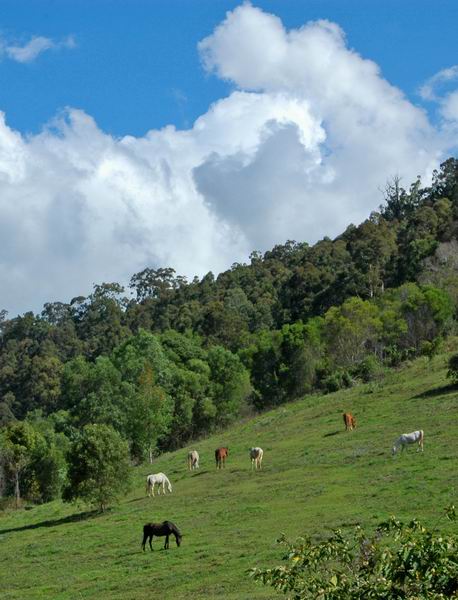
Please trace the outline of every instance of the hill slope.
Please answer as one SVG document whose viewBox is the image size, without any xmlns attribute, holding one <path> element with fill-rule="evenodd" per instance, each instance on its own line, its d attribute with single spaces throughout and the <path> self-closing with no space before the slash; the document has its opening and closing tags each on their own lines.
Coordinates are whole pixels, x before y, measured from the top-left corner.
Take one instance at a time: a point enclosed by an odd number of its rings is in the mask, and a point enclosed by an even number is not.
<svg viewBox="0 0 458 600">
<path fill-rule="evenodd" d="M 401 370 L 388 373 L 383 383 L 369 384 L 325 396 L 312 396 L 262 415 L 196 444 L 201 456 L 201 470 L 191 474 L 186 471 L 186 449 L 161 456 L 152 466 L 144 465 L 135 470 L 135 490 L 116 507 L 102 516 L 83 512 L 84 508 L 52 503 L 26 511 L 2 513 L 0 517 L 0 577 L 3 599 L 99 599 L 149 600 L 156 593 L 162 598 L 225 598 L 229 599 L 274 598 L 274 591 L 251 582 L 245 569 L 279 563 L 281 553 L 274 542 L 281 531 L 294 538 L 304 532 L 324 535 L 331 528 L 360 522 L 371 525 L 394 513 L 401 517 L 417 516 L 434 525 L 443 507 L 455 500 L 458 483 L 458 446 L 457 391 L 447 386 L 445 353 L 430 362 L 422 358 Z M 174 520 L 185 534 L 180 549 L 172 539 L 169 552 L 162 551 L 163 540 L 154 540 L 155 552 L 141 552 L 142 525 L 147 521 Z M 412 449 L 393 459 L 389 453 L 395 435 L 420 428 L 425 429 L 425 453 L 418 454 Z M 174 486 L 172 495 L 150 499 L 143 494 L 146 473 L 166 471 Z M 255 444 L 264 448 L 264 470 L 251 473 L 247 449 Z M 225 471 L 214 471 L 213 450 L 219 445 L 229 445 L 229 459 Z M 358 427 L 353 433 L 343 431 L 342 412 L 348 410 L 357 415 Z"/>
</svg>

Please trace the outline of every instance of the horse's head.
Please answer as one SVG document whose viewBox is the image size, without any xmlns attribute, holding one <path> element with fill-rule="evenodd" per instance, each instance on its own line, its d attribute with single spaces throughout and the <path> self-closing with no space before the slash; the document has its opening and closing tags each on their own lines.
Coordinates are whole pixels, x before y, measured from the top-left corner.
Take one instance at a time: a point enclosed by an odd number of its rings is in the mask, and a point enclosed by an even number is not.
<svg viewBox="0 0 458 600">
<path fill-rule="evenodd" d="M 181 535 L 176 535 L 176 540 L 177 546 L 180 546 L 181 545 L 182 537 L 184 537 L 180 534 Z"/>
</svg>

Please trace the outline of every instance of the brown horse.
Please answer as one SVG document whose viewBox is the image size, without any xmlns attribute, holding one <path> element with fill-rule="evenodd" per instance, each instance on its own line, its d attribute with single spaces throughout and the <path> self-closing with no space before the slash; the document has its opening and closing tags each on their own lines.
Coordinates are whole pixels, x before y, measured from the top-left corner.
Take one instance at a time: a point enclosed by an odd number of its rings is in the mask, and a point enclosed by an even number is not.
<svg viewBox="0 0 458 600">
<path fill-rule="evenodd" d="M 350 413 L 343 413 L 343 418 L 346 430 L 352 430 L 356 428 L 356 420 L 354 416 Z"/>
<path fill-rule="evenodd" d="M 215 450 L 215 454 L 216 468 L 222 469 L 220 468 L 222 467 L 226 468 L 225 467 L 225 461 L 228 456 L 228 448 L 226 447 L 221 447 Z"/>
<path fill-rule="evenodd" d="M 164 547 L 164 549 L 169 549 L 169 536 L 173 534 L 175 536 L 177 547 L 181 544 L 182 535 L 175 524 L 169 521 L 165 521 L 161 523 L 149 523 L 144 525 L 143 530 L 143 536 L 142 547 L 144 552 L 147 539 L 149 538 L 149 543 L 151 550 L 153 550 L 152 543 L 153 536 L 166 536 Z"/>
</svg>

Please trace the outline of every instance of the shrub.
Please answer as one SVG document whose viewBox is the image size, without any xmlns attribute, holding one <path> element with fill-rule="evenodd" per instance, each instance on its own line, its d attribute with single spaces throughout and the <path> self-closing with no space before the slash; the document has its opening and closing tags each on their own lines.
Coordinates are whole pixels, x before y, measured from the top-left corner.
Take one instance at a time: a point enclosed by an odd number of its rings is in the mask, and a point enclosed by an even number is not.
<svg viewBox="0 0 458 600">
<path fill-rule="evenodd" d="M 454 383 L 458 383 L 458 354 L 454 354 L 449 360 L 448 365 L 448 370 L 447 377 L 451 379 Z"/>
<path fill-rule="evenodd" d="M 345 369 L 338 369 L 333 372 L 322 379 L 321 384 L 322 389 L 327 393 L 335 392 L 341 389 L 347 388 L 352 386 L 353 380 L 349 372 Z"/>
<path fill-rule="evenodd" d="M 314 544 L 310 538 L 301 539 L 295 544 L 289 544 L 283 535 L 278 542 L 287 548 L 283 560 L 288 564 L 264 570 L 253 569 L 249 572 L 254 579 L 272 587 L 297 600 L 359 600 L 363 599 L 384 600 L 399 598 L 438 600 L 455 597 L 458 592 L 458 538 L 453 535 L 444 535 L 428 529 L 415 519 L 406 525 L 393 517 L 386 522 L 381 523 L 374 534 L 370 535 L 358 526 L 348 535 L 337 529 L 329 539 Z M 446 516 L 451 520 L 456 520 L 455 509 L 452 505 L 446 511 Z"/>
<path fill-rule="evenodd" d="M 68 454 L 68 475 L 69 485 L 64 491 L 63 497 L 67 502 L 80 498 L 98 506 L 102 511 L 122 493 L 127 491 L 130 486 L 130 470 L 128 445 L 112 427 L 105 425 L 96 424 L 85 426 L 73 443 Z"/>
<path fill-rule="evenodd" d="M 381 367 L 379 363 L 374 355 L 369 355 L 360 362 L 357 366 L 354 373 L 356 377 L 360 378 L 363 382 L 367 383 L 376 379 L 380 375 L 381 371 Z"/>
</svg>

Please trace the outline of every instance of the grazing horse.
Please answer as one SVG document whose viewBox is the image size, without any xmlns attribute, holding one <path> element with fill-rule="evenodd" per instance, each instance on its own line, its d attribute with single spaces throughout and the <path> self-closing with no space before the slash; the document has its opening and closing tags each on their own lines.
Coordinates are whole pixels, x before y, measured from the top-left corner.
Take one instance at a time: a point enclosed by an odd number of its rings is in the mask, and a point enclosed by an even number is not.
<svg viewBox="0 0 458 600">
<path fill-rule="evenodd" d="M 352 430 L 356 428 L 356 420 L 354 416 L 350 413 L 343 413 L 343 418 L 346 430 Z"/>
<path fill-rule="evenodd" d="M 164 547 L 164 549 L 169 549 L 169 536 L 173 534 L 175 536 L 177 547 L 181 544 L 182 535 L 175 524 L 167 520 L 161 523 L 149 523 L 144 525 L 143 530 L 143 536 L 142 547 L 144 552 L 147 539 L 149 538 L 149 543 L 151 550 L 153 550 L 152 543 L 153 536 L 166 536 Z"/>
<path fill-rule="evenodd" d="M 421 450 L 423 452 L 424 433 L 423 430 L 419 430 L 407 434 L 403 434 L 398 437 L 395 441 L 392 450 L 392 455 L 394 455 L 401 447 L 401 451 L 403 451 L 405 447 L 410 444 L 418 443 L 418 447 L 417 452 Z"/>
<path fill-rule="evenodd" d="M 250 455 L 252 470 L 254 469 L 252 468 L 258 469 L 262 469 L 263 449 L 259 447 L 252 447 L 250 450 Z"/>
<path fill-rule="evenodd" d="M 221 469 L 222 465 L 225 469 L 225 461 L 228 456 L 228 448 L 226 447 L 221 447 L 215 450 L 215 454 L 216 468 L 217 468 Z"/>
<path fill-rule="evenodd" d="M 172 487 L 170 481 L 164 473 L 160 472 L 160 473 L 148 475 L 146 483 L 146 491 L 148 496 L 154 496 L 154 488 L 155 484 L 158 484 L 158 495 L 160 495 L 160 486 L 162 485 L 163 494 L 165 495 L 165 486 L 166 484 L 170 493 L 172 492 Z"/>
<path fill-rule="evenodd" d="M 188 464 L 188 470 L 198 469 L 199 467 L 199 455 L 197 451 L 196 450 L 192 450 L 188 452 L 187 462 Z"/>
</svg>

